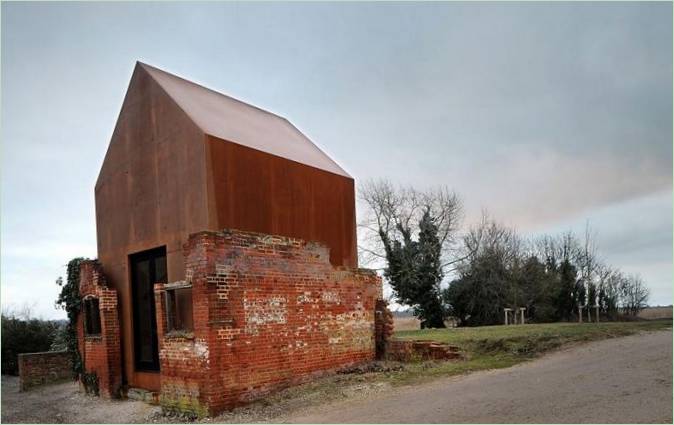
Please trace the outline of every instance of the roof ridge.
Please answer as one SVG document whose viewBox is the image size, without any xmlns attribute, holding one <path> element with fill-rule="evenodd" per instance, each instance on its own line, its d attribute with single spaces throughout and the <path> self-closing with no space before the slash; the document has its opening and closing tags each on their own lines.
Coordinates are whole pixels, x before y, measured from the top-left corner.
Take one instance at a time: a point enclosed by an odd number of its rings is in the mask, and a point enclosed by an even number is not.
<svg viewBox="0 0 674 425">
<path fill-rule="evenodd" d="M 352 178 L 337 162 L 286 118 L 261 108 L 142 62 L 137 61 L 135 66 L 149 76 L 204 133 L 263 152 L 347 177 Z"/>
<path fill-rule="evenodd" d="M 189 80 L 178 75 L 153 66 L 137 60 L 137 64 L 148 70 L 148 67 L 150 70 L 157 71 L 163 73 L 187 83 L 201 88 L 209 91 L 220 96 L 224 97 L 246 106 L 254 108 L 260 111 L 273 116 L 277 118 L 287 120 L 286 118 L 282 116 L 275 113 L 239 99 L 216 90 L 199 83 Z"/>
</svg>

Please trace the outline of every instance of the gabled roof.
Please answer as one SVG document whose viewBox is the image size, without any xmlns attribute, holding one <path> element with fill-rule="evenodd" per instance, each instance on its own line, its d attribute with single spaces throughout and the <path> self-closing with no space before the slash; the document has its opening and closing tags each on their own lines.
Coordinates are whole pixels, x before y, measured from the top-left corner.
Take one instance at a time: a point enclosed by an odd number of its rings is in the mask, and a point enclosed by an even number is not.
<svg viewBox="0 0 674 425">
<path fill-rule="evenodd" d="M 149 74 L 204 133 L 221 139 L 347 177 L 351 176 L 286 119 L 256 107 L 143 63 L 137 62 Z"/>
</svg>

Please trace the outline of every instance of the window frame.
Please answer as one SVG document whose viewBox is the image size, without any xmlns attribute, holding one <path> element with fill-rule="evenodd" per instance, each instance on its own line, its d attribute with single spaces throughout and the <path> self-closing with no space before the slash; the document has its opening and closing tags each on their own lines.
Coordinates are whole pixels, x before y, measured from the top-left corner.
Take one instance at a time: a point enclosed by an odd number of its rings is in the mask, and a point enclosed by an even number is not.
<svg viewBox="0 0 674 425">
<path fill-rule="evenodd" d="M 83 299 L 84 309 L 84 333 L 86 337 L 100 337 L 102 334 L 102 326 L 100 310 L 100 302 L 98 298 L 91 296 Z"/>
<path fill-rule="evenodd" d="M 170 336 L 173 334 L 190 334 L 194 331 L 193 302 L 192 303 L 191 315 L 192 313 L 191 327 L 186 329 L 183 325 L 179 327 L 175 324 L 180 316 L 178 312 L 180 308 L 180 304 L 176 295 L 177 291 L 186 290 L 190 290 L 190 298 L 192 301 L 192 284 L 182 281 L 166 284 L 164 288 L 164 296 L 165 318 L 166 334 Z"/>
</svg>

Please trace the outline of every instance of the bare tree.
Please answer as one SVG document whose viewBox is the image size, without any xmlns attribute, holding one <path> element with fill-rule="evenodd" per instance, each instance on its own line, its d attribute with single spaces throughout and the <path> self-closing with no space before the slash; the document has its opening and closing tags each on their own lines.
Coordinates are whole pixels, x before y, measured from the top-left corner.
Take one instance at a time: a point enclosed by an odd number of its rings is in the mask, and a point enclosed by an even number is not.
<svg viewBox="0 0 674 425">
<path fill-rule="evenodd" d="M 424 212 L 428 211 L 432 222 L 438 229 L 438 235 L 442 248 L 443 270 L 457 262 L 455 258 L 458 226 L 462 215 L 462 204 L 457 194 L 443 186 L 424 191 L 409 187 L 395 187 L 389 180 L 373 180 L 363 183 L 359 188 L 359 199 L 364 207 L 358 227 L 361 231 L 359 235 L 359 260 L 362 264 L 369 265 L 386 259 L 385 241 L 403 239 L 405 234 L 418 234 L 418 224 Z"/>
<path fill-rule="evenodd" d="M 639 275 L 630 275 L 622 279 L 621 291 L 622 303 L 622 307 L 625 314 L 636 316 L 641 310 L 647 306 L 647 302 L 650 292 Z"/>
<path fill-rule="evenodd" d="M 576 263 L 582 282 L 585 286 L 585 290 L 587 295 L 587 305 L 597 305 L 599 292 L 598 287 L 598 274 L 600 265 L 597 255 L 596 233 L 592 230 L 588 221 L 585 228 L 584 239 L 578 250 L 576 257 Z"/>
<path fill-rule="evenodd" d="M 479 224 L 470 228 L 463 238 L 463 246 L 460 252 L 461 254 L 460 260 L 465 260 L 470 261 L 484 254 L 488 251 L 490 255 L 496 256 L 499 262 L 509 267 L 517 266 L 521 260 L 526 248 L 524 240 L 520 237 L 515 229 L 507 227 L 493 220 L 485 210 L 483 210 L 481 220 Z"/>
</svg>

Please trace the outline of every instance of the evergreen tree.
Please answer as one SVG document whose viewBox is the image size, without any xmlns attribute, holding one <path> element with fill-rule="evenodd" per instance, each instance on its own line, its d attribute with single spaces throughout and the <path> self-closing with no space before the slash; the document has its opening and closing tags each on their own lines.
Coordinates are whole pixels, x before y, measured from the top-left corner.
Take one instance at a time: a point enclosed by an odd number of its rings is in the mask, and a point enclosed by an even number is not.
<svg viewBox="0 0 674 425">
<path fill-rule="evenodd" d="M 402 236 L 402 241 L 396 240 L 391 241 L 386 234 L 381 234 L 385 249 L 388 266 L 385 270 L 385 276 L 388 280 L 393 290 L 398 302 L 411 306 L 415 314 L 422 322 L 422 327 L 432 327 L 437 328 L 444 327 L 444 320 L 446 312 L 441 300 L 440 285 L 443 275 L 441 267 L 441 246 L 438 236 L 438 230 L 431 218 L 430 213 L 426 210 L 419 223 L 419 234 L 418 241 L 412 240 L 411 229 L 399 226 L 399 231 Z"/>
<path fill-rule="evenodd" d="M 575 294 L 576 290 L 576 280 L 577 272 L 575 266 L 571 263 L 569 259 L 564 259 L 560 264 L 557 272 L 559 277 L 558 284 L 558 288 L 556 301 L 557 313 L 559 319 L 570 320 L 575 316 L 576 304 L 578 298 Z"/>
</svg>

